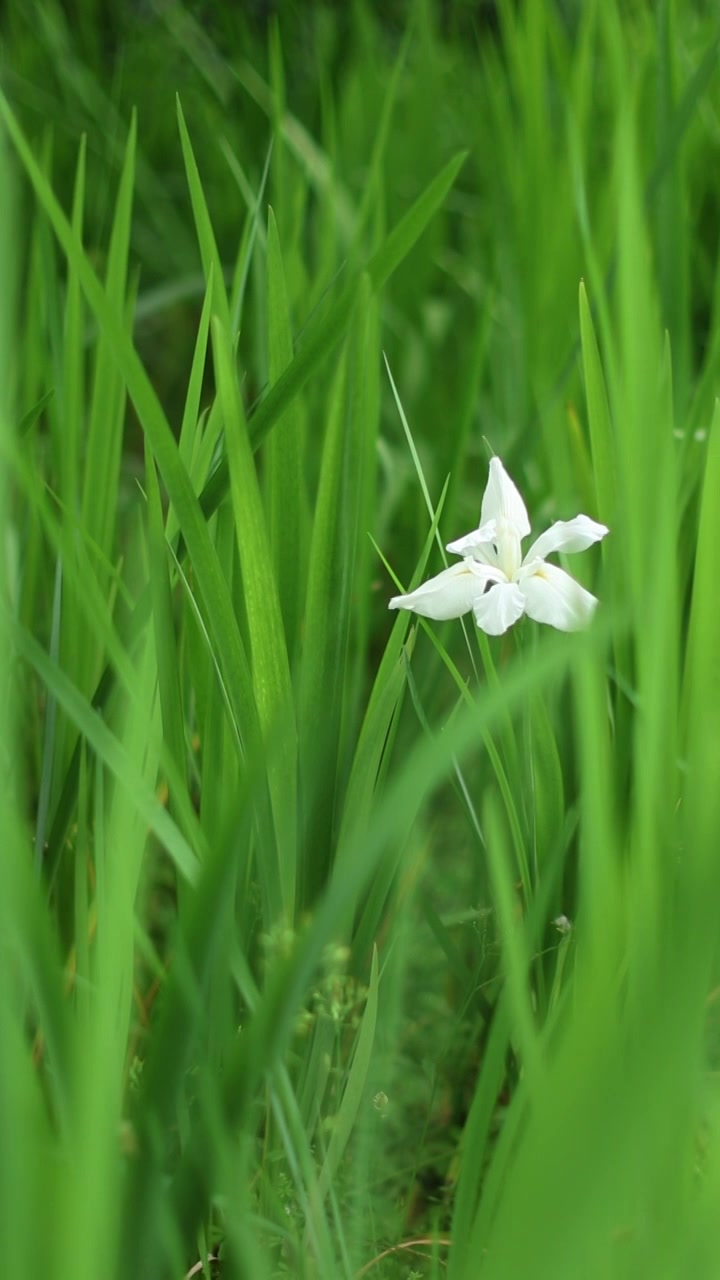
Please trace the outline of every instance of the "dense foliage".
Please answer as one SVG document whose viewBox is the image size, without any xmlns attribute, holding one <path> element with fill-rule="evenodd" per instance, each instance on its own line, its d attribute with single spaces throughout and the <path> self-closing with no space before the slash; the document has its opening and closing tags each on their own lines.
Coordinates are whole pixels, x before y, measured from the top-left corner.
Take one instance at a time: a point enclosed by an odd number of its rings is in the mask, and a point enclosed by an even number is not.
<svg viewBox="0 0 720 1280">
<path fill-rule="evenodd" d="M 720 1158 L 717 1034 L 720 778 L 720 428 L 718 20 L 713 6 L 671 0 L 313 5 L 7 0 L 0 40 L 0 672 L 0 827 L 0 1255 L 9 1278 L 310 1277 L 588 1278 L 716 1276 Z M 500 456 L 525 497 L 535 533 L 582 510 L 611 532 L 570 567 L 602 602 L 588 630 L 565 635 L 525 618 L 497 639 L 464 621 L 434 622 L 387 610 L 388 600 L 443 569 L 446 544 L 477 525 L 491 455 Z"/>
</svg>

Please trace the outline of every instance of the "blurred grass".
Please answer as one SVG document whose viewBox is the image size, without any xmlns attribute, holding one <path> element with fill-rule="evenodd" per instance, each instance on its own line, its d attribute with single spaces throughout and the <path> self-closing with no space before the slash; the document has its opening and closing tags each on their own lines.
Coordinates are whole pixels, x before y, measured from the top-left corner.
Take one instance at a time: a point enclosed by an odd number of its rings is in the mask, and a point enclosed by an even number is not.
<svg viewBox="0 0 720 1280">
<path fill-rule="evenodd" d="M 0 1246 L 8 1276 L 378 1277 L 715 1276 L 719 1181 L 717 1080 L 718 898 L 718 433 L 718 19 L 699 2 L 473 3 L 330 7 L 155 3 L 119 7 L 7 1 L 0 44 L 0 633 L 3 857 L 0 861 Z M 386 613 L 393 577 L 407 589 L 441 566 L 437 548 L 477 522 L 489 449 L 504 457 L 538 528 L 582 510 L 610 524 L 611 536 L 577 568 L 603 601 L 589 635 L 555 636 L 526 621 L 504 638 Z"/>
</svg>

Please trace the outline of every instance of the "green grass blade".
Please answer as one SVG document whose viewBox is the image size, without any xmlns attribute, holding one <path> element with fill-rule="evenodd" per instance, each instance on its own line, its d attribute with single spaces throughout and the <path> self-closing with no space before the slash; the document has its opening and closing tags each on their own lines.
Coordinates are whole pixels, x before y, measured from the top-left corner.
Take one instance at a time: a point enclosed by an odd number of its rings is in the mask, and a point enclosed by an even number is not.
<svg viewBox="0 0 720 1280">
<path fill-rule="evenodd" d="M 612 528 L 616 511 L 615 475 L 616 467 L 612 425 L 604 376 L 591 313 L 584 284 L 581 282 L 579 294 L 581 342 L 590 438 L 597 503 L 598 517 Z"/>
<path fill-rule="evenodd" d="M 311 540 L 305 616 L 305 635 L 298 696 L 300 745 L 305 764 L 304 799 L 309 826 L 306 841 L 315 861 L 306 863 L 304 891 L 306 903 L 314 899 L 327 873 L 329 846 L 335 818 L 336 789 L 328 786 L 328 776 L 336 779 L 351 610 L 351 593 L 356 541 L 357 476 L 354 464 L 357 442 L 366 428 L 362 416 L 362 395 L 368 316 L 369 286 L 367 281 L 344 359 L 335 382 L 324 446 Z"/>
<path fill-rule="evenodd" d="M 221 319 L 226 329 L 230 328 L 230 316 L 227 295 L 223 282 L 223 270 L 201 181 L 180 101 L 179 95 L 176 99 L 177 116 L 187 180 L 190 193 L 197 236 L 207 285 L 212 285 L 213 310 Z"/>
<path fill-rule="evenodd" d="M 120 742 L 58 666 L 52 662 L 29 633 L 8 619 L 14 644 L 18 653 L 32 665 L 60 705 L 118 781 L 175 862 L 180 873 L 192 884 L 197 874 L 197 857 L 170 818 L 143 781 L 131 759 L 126 755 Z"/>
<path fill-rule="evenodd" d="M 117 508 L 125 402 L 125 391 L 114 353 L 114 341 L 110 334 L 101 333 L 96 354 L 83 492 L 83 520 L 103 555 L 111 556 Z M 126 294 L 134 183 L 137 127 L 134 115 L 130 127 L 116 205 L 108 256 L 105 290 L 107 306 L 112 309 L 119 325 L 125 326 Z M 83 260 L 79 252 L 74 255 L 73 270 L 81 275 Z"/>
<path fill-rule="evenodd" d="M 80 443 L 83 425 L 85 364 L 82 339 L 83 311 L 82 293 L 76 271 L 70 270 L 65 303 L 63 393 L 65 427 L 58 453 L 60 468 L 60 490 L 63 500 L 71 512 L 75 512 L 78 500 Z M 72 229 L 78 240 L 82 242 L 85 195 L 86 144 L 84 137 L 80 144 L 73 196 Z"/>
<path fill-rule="evenodd" d="M 716 408 L 711 428 L 701 502 L 691 609 L 683 690 L 683 719 L 685 727 L 685 748 L 689 769 L 686 822 L 694 835 L 698 856 L 697 889 L 702 894 L 705 874 L 714 876 L 713 835 L 717 819 L 718 791 L 712 780 L 718 754 L 717 735 L 715 730 L 719 679 L 720 648 L 717 642 L 717 611 L 715 607 L 715 588 L 720 542 L 720 511 L 716 500 L 717 486 L 720 481 L 720 403 L 716 402 Z"/>
<path fill-rule="evenodd" d="M 184 782 L 186 769 L 185 721 L 180 680 L 180 666 L 173 619 L 173 606 L 168 557 L 163 525 L 160 495 L 154 461 L 146 443 L 145 471 L 148 506 L 148 544 L 153 620 L 158 667 L 158 682 L 163 730 L 169 753 L 175 764 L 179 778 Z M 171 813 L 182 823 L 171 794 Z"/>
<path fill-rule="evenodd" d="M 106 295 L 81 248 L 74 240 L 71 229 L 31 152 L 5 99 L 0 94 L 0 112 L 41 202 L 70 261 L 75 264 L 89 303 L 103 331 L 112 342 L 114 354 L 147 435 L 171 500 L 195 570 L 212 637 L 225 677 L 237 725 L 242 726 L 244 744 L 249 754 L 254 754 L 259 738 L 259 728 L 247 662 L 225 579 L 220 571 L 203 516 L 161 405 L 120 318 Z"/>
<path fill-rule="evenodd" d="M 337 299 L 307 332 L 291 364 L 249 418 L 249 429 L 252 447 L 256 450 L 318 366 L 343 338 L 360 291 L 362 277 L 360 273 L 346 284 Z M 450 161 L 421 194 L 382 244 L 369 259 L 365 268 L 374 290 L 379 291 L 411 250 L 446 197 L 466 157 L 464 151 Z M 208 515 L 214 511 L 227 490 L 227 465 L 223 459 L 201 493 L 202 508 Z"/>
<path fill-rule="evenodd" d="M 231 492 L 250 641 L 253 689 L 264 739 L 277 842 L 277 881 L 270 892 L 274 918 L 281 914 L 291 923 L 295 912 L 297 841 L 297 759 L 295 715 L 287 648 L 258 482 L 233 363 L 229 335 L 215 319 L 212 331 L 216 376 L 225 425 L 226 447 L 230 465 Z M 292 547 L 287 547 L 286 555 L 292 554 Z"/>
<path fill-rule="evenodd" d="M 283 615 L 288 651 L 292 656 L 297 642 L 305 581 L 305 532 L 307 521 L 307 505 L 302 458 L 302 410 L 298 396 L 290 404 L 268 439 L 265 456 L 268 527 L 274 574 Z M 270 208 L 268 218 L 267 261 L 269 383 L 273 386 L 293 360 L 293 339 L 279 237 L 274 213 Z M 288 555 L 288 549 L 294 549 L 294 555 Z"/>
</svg>

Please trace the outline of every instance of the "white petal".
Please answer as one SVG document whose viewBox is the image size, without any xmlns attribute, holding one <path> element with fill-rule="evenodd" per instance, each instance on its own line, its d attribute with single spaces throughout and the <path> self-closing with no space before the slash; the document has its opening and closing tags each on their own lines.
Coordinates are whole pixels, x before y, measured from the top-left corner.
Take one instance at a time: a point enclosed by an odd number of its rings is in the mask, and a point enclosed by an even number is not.
<svg viewBox="0 0 720 1280">
<path fill-rule="evenodd" d="M 474 602 L 473 609 L 477 625 L 489 635 L 501 635 L 522 616 L 525 606 L 524 596 L 516 584 L 506 583 L 499 583 L 488 590 Z"/>
<path fill-rule="evenodd" d="M 544 559 L 553 552 L 558 551 L 573 553 L 582 551 L 603 538 L 609 531 L 607 527 L 582 514 L 569 521 L 557 521 L 535 541 L 525 556 L 524 563 L 529 564 L 532 559 Z"/>
<path fill-rule="evenodd" d="M 480 527 L 492 520 L 503 517 L 514 524 L 521 539 L 530 533 L 530 525 L 525 505 L 516 487 L 507 474 L 499 458 L 495 457 L 490 460 L 489 476 L 482 502 Z"/>
<path fill-rule="evenodd" d="M 534 565 L 520 571 L 518 586 L 524 598 L 525 613 L 534 620 L 551 625 L 563 631 L 572 631 L 580 629 L 589 623 L 598 600 L 563 570 L 554 565 L 539 561 Z"/>
<path fill-rule="evenodd" d="M 391 609 L 403 608 L 425 617 L 440 621 L 457 618 L 471 611 L 475 599 L 481 595 L 488 581 L 494 581 L 498 572 L 469 558 L 446 569 L 409 594 L 394 597 L 388 604 Z"/>
<path fill-rule="evenodd" d="M 495 564 L 497 557 L 497 551 L 493 549 L 493 543 L 496 537 L 497 529 L 497 522 L 493 519 L 463 537 L 448 544 L 446 549 L 453 554 L 465 556 L 471 556 L 482 563 Z"/>
</svg>

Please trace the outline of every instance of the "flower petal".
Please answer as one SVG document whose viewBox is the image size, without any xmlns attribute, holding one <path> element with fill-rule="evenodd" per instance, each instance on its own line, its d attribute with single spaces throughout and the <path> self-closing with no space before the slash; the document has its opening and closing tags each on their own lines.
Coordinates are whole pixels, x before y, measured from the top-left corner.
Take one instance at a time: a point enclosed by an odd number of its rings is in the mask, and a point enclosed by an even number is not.
<svg viewBox="0 0 720 1280">
<path fill-rule="evenodd" d="M 488 581 L 494 581 L 498 572 L 467 558 L 461 562 L 454 564 L 423 584 L 410 594 L 393 597 L 388 604 L 390 609 L 404 608 L 425 617 L 440 621 L 457 618 L 471 611 L 475 599 L 481 596 Z"/>
<path fill-rule="evenodd" d="M 524 559 L 524 565 L 535 559 L 544 559 L 553 552 L 558 551 L 573 553 L 582 551 L 603 538 L 609 531 L 607 527 L 582 514 L 569 521 L 557 521 L 532 544 Z"/>
<path fill-rule="evenodd" d="M 564 631 L 578 630 L 588 624 L 597 604 L 597 599 L 568 574 L 557 566 L 539 560 L 534 566 L 528 566 L 520 571 L 517 585 L 524 598 L 524 608 L 528 616 L 537 621 L 548 624 Z"/>
<path fill-rule="evenodd" d="M 490 462 L 489 476 L 482 502 L 480 527 L 492 520 L 503 517 L 513 523 L 517 530 L 519 537 L 523 538 L 530 533 L 530 525 L 525 505 L 516 487 L 506 472 L 499 458 L 493 457 Z"/>
<path fill-rule="evenodd" d="M 447 544 L 446 549 L 453 554 L 464 556 L 471 556 L 482 563 L 495 564 L 497 560 L 497 550 L 492 547 L 497 531 L 497 522 L 493 519 L 459 539 Z"/>
<path fill-rule="evenodd" d="M 491 635 L 501 635 L 522 616 L 525 608 L 525 597 L 516 584 L 510 583 L 498 583 L 490 588 L 487 592 L 475 600 L 473 607 L 476 623 L 482 630 Z"/>
</svg>

